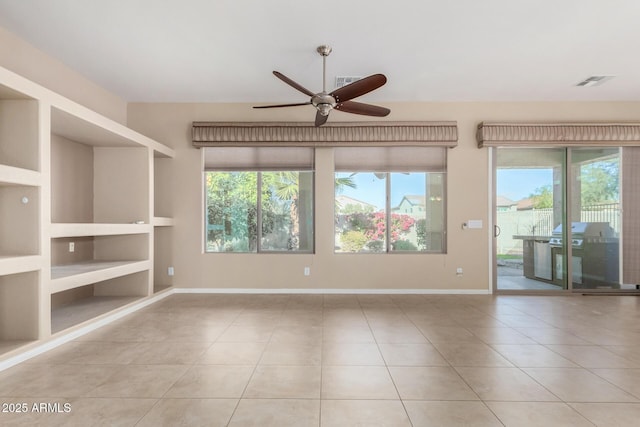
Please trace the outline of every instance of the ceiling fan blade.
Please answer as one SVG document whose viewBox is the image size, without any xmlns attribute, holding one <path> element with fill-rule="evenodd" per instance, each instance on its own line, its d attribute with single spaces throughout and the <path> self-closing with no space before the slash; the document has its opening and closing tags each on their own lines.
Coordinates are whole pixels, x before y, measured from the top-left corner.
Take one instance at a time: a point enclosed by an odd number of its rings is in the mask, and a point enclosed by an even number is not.
<svg viewBox="0 0 640 427">
<path fill-rule="evenodd" d="M 352 101 L 348 101 L 337 104 L 334 108 L 339 111 L 356 114 L 371 116 L 382 117 L 386 116 L 390 113 L 390 109 L 384 107 Z"/>
<path fill-rule="evenodd" d="M 340 88 L 339 88 L 329 94 L 334 97 L 337 103 L 345 102 L 370 92 L 384 85 L 388 79 L 382 74 L 375 74 L 356 81 Z"/>
<path fill-rule="evenodd" d="M 316 114 L 315 122 L 315 126 L 318 127 L 324 124 L 325 124 L 328 119 L 328 113 L 327 115 L 323 115 L 318 111 Z"/>
<path fill-rule="evenodd" d="M 257 106 L 253 106 L 253 108 L 258 109 L 271 108 L 290 107 L 296 106 L 311 105 L 311 102 L 305 102 L 303 103 L 299 103 L 283 104 L 271 105 Z"/>
<path fill-rule="evenodd" d="M 313 97 L 315 94 L 289 78 L 277 71 L 273 71 L 273 74 L 281 80 L 292 87 L 305 94 L 311 97 Z"/>
</svg>

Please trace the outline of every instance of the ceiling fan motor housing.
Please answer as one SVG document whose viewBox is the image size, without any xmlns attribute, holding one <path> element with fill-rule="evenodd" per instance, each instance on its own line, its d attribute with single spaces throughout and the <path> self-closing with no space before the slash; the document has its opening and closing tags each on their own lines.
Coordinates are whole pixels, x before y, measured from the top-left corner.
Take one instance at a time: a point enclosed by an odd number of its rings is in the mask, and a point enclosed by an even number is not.
<svg viewBox="0 0 640 427">
<path fill-rule="evenodd" d="M 337 103 L 334 97 L 326 93 L 322 92 L 315 95 L 311 98 L 311 102 L 313 106 L 317 108 L 321 115 L 327 116 L 331 110 L 335 107 Z"/>
</svg>

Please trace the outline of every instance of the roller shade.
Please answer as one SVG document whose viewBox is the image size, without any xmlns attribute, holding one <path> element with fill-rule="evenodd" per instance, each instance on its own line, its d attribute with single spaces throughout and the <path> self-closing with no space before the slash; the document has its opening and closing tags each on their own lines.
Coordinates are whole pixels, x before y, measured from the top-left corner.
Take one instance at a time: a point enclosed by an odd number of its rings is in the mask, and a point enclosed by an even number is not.
<svg viewBox="0 0 640 427">
<path fill-rule="evenodd" d="M 204 170 L 209 171 L 217 171 L 280 170 L 313 170 L 314 164 L 314 148 L 305 147 L 209 147 L 204 149 Z"/>
<path fill-rule="evenodd" d="M 622 217 L 623 229 L 622 233 L 623 251 L 623 277 L 624 283 L 633 284 L 640 284 L 640 245 L 640 215 L 638 215 L 640 208 L 640 147 L 623 148 L 622 155 L 622 200 L 623 206 Z"/>
<path fill-rule="evenodd" d="M 320 127 L 315 127 L 312 123 L 290 122 L 264 122 L 256 123 L 234 122 L 192 122 L 192 145 L 197 148 L 219 146 L 273 146 L 277 147 L 306 146 L 429 146 L 456 147 L 458 138 L 456 122 L 340 122 L 328 123 Z"/>
<path fill-rule="evenodd" d="M 446 149 L 439 147 L 340 147 L 334 149 L 334 160 L 335 170 L 339 172 L 367 171 L 374 172 L 396 171 L 401 172 L 419 171 L 446 172 Z"/>
<path fill-rule="evenodd" d="M 604 145 L 627 146 L 640 146 L 640 123 L 508 123 L 482 122 L 478 127 L 476 136 L 479 148 L 495 146 L 537 146 L 541 147 L 600 146 Z"/>
</svg>

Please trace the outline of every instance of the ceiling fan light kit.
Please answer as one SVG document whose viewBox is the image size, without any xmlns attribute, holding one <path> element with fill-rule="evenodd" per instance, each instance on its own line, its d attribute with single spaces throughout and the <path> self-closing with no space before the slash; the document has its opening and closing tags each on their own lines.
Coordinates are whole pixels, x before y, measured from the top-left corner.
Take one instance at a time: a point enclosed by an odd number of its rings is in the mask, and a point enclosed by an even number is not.
<svg viewBox="0 0 640 427">
<path fill-rule="evenodd" d="M 332 49 L 329 45 L 320 45 L 316 50 L 323 58 L 323 88 L 321 92 L 314 93 L 277 71 L 273 71 L 274 75 L 290 86 L 310 97 L 310 102 L 298 103 L 258 106 L 252 108 L 275 108 L 308 105 L 312 105 L 316 108 L 315 127 L 325 124 L 330 113 L 333 109 L 349 113 L 379 117 L 387 116 L 390 112 L 388 108 L 357 102 L 351 100 L 377 89 L 385 84 L 387 80 L 383 74 L 375 74 L 361 79 L 339 88 L 329 93 L 326 90 L 326 57 L 331 53 Z"/>
</svg>

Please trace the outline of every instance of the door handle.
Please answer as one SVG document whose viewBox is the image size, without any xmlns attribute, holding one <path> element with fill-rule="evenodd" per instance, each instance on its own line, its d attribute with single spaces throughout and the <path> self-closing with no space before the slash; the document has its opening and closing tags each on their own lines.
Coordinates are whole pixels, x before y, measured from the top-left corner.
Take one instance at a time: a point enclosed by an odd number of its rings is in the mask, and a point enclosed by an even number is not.
<svg viewBox="0 0 640 427">
<path fill-rule="evenodd" d="M 494 225 L 494 237 L 498 237 L 501 233 L 501 230 L 499 226 L 498 225 Z"/>
</svg>

